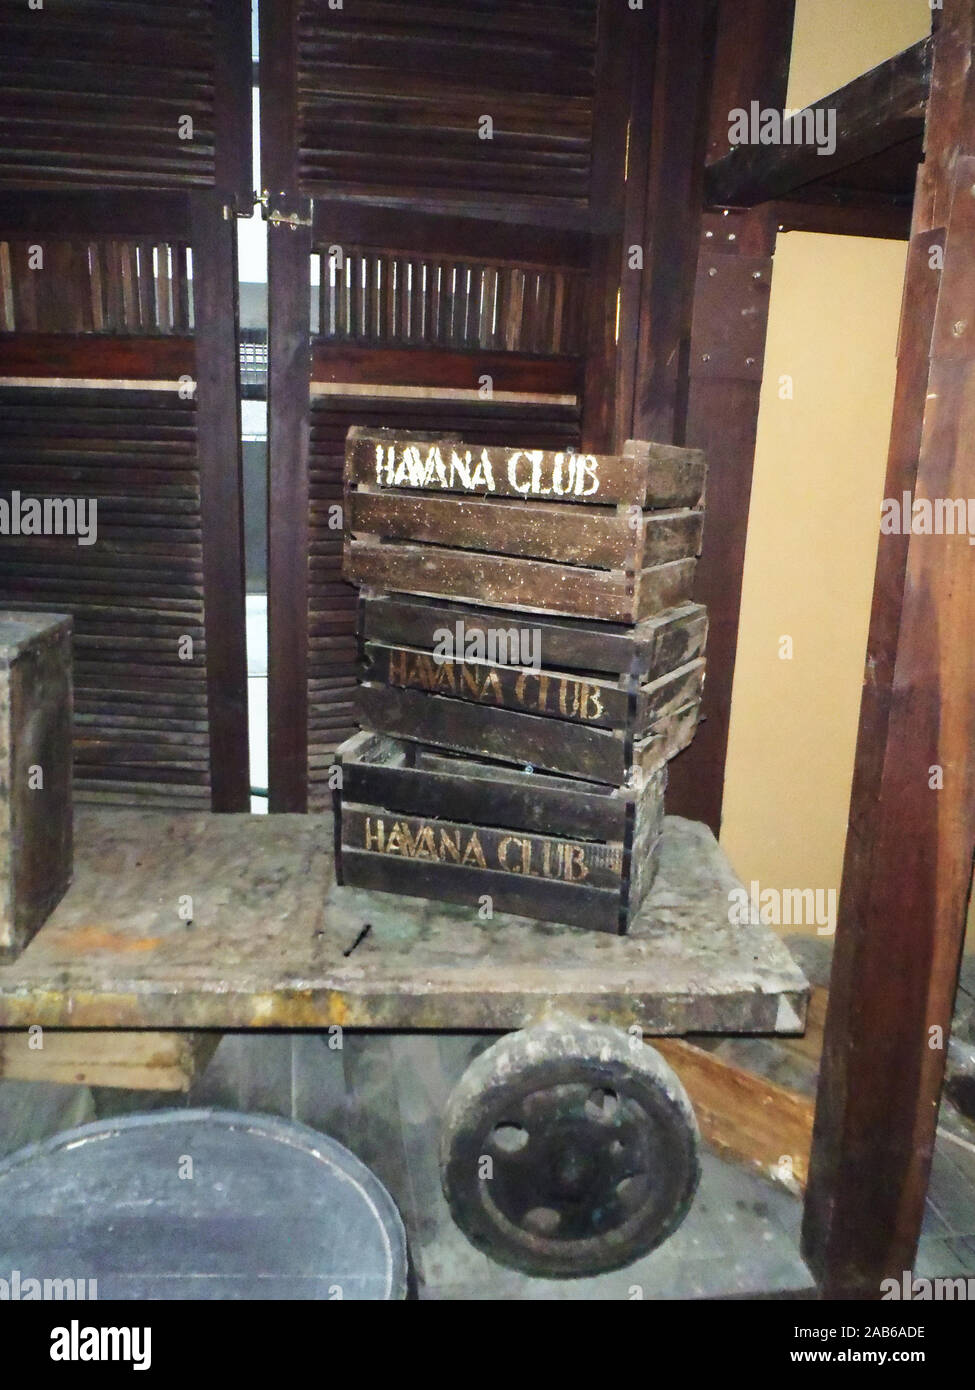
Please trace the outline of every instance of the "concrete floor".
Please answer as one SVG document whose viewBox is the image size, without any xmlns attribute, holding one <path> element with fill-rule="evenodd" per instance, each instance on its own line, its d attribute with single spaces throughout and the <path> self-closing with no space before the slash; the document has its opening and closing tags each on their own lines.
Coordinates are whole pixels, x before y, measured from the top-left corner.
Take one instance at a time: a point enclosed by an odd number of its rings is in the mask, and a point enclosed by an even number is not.
<svg viewBox="0 0 975 1390">
<path fill-rule="evenodd" d="M 225 1035 L 205 1071 L 186 1096 L 13 1082 L 0 1083 L 0 1151 L 9 1152 L 23 1144 L 93 1118 L 165 1106 L 210 1105 L 293 1117 L 342 1141 L 376 1171 L 397 1201 L 407 1228 L 421 1299 L 687 1299 L 810 1290 L 812 1281 L 797 1251 L 802 1204 L 783 1188 L 705 1152 L 701 1185 L 690 1214 L 675 1235 L 652 1255 L 622 1271 L 594 1278 L 566 1281 L 534 1280 L 498 1266 L 471 1246 L 452 1222 L 440 1192 L 437 1161 L 439 1117 L 450 1089 L 482 1042 L 472 1035 L 407 1035 L 345 1034 L 342 1050 L 331 1050 L 322 1034 L 252 1034 Z M 938 1146 L 917 1273 L 929 1276 L 975 1273 L 975 1150 L 946 1140 Z"/>
</svg>

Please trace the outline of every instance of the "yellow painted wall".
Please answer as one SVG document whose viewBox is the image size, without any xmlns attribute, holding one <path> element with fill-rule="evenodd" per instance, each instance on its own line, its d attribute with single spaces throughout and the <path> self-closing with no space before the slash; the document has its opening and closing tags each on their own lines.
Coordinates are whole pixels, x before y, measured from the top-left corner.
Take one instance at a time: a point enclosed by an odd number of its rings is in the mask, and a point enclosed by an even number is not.
<svg viewBox="0 0 975 1390">
<path fill-rule="evenodd" d="M 800 107 L 831 92 L 930 33 L 932 12 L 928 0 L 797 0 L 787 102 L 790 108 Z"/>
<path fill-rule="evenodd" d="M 769 887 L 839 888 L 894 384 L 895 350 L 906 245 L 900 242 L 792 233 L 780 236 L 775 259 L 732 710 L 722 842 L 741 878 Z M 793 108 L 822 96 L 930 32 L 928 0 L 798 0 L 788 104 Z M 782 636 L 792 637 L 793 659 L 779 659 Z M 780 398 L 780 377 L 792 378 L 793 400 Z"/>
</svg>

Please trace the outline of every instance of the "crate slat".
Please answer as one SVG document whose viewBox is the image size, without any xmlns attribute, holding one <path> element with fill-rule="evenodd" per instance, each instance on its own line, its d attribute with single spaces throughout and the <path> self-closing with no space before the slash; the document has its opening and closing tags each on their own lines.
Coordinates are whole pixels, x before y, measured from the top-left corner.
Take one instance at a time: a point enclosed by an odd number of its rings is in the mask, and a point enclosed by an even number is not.
<svg viewBox="0 0 975 1390">
<path fill-rule="evenodd" d="M 621 934 L 654 881 L 662 824 L 666 767 L 658 767 L 637 789 L 573 784 L 569 779 L 517 771 L 485 762 L 448 756 L 434 748 L 411 749 L 406 743 L 362 732 L 341 746 L 336 755 L 343 777 L 335 795 L 337 879 L 344 884 L 470 904 L 473 921 L 485 908 Z"/>
</svg>

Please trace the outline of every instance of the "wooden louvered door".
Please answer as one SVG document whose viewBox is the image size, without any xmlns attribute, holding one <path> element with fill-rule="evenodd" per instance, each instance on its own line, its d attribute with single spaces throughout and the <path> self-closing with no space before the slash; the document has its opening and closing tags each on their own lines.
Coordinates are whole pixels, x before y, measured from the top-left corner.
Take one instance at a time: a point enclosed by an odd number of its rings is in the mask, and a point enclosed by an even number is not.
<svg viewBox="0 0 975 1390">
<path fill-rule="evenodd" d="M 121 803 L 243 810 L 249 806 L 236 306 L 236 213 L 251 207 L 249 6 L 236 0 L 158 0 L 149 4 L 53 0 L 37 11 L 17 2 L 0 4 L 0 129 L 0 493 L 10 522 L 0 556 L 0 605 L 72 613 L 74 620 L 76 798 Z M 81 504 L 96 524 L 88 542 L 63 523 Z M 18 524 L 26 502 L 39 504 L 44 530 Z"/>
<path fill-rule="evenodd" d="M 619 295 L 626 234 L 639 238 L 643 184 L 636 178 L 628 201 L 625 178 L 641 61 L 652 48 L 654 24 L 620 0 L 474 0 L 463 6 L 442 0 L 411 6 L 376 0 L 332 8 L 326 0 L 286 0 L 261 6 L 262 183 L 269 226 L 269 424 L 270 808 L 280 812 L 324 805 L 333 750 L 353 729 L 355 592 L 341 580 L 341 468 L 345 430 L 354 423 L 453 433 L 484 442 L 609 447 L 628 432 L 633 402 L 615 395 L 627 353 L 619 350 L 621 325 L 634 338 L 640 293 Z"/>
</svg>

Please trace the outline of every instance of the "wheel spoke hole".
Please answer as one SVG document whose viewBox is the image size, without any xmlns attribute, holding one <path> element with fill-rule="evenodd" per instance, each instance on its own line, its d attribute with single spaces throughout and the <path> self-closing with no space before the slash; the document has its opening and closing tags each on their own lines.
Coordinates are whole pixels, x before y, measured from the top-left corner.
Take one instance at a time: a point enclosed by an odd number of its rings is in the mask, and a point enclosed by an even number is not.
<svg viewBox="0 0 975 1390">
<path fill-rule="evenodd" d="M 502 1122 L 493 1129 L 491 1139 L 494 1147 L 503 1153 L 516 1153 L 524 1149 L 528 1143 L 529 1136 L 528 1131 L 521 1126 L 510 1122 Z"/>
<path fill-rule="evenodd" d="M 543 1207 L 535 1207 L 526 1212 L 522 1221 L 524 1227 L 535 1234 L 543 1236 L 553 1236 L 560 1225 L 561 1219 L 560 1213 L 551 1208 Z"/>
<path fill-rule="evenodd" d="M 647 1175 L 642 1173 L 627 1175 L 616 1184 L 616 1192 L 625 1208 L 633 1209 L 645 1200 L 648 1192 L 648 1182 Z"/>
<path fill-rule="evenodd" d="M 619 1096 L 615 1091 L 604 1088 L 596 1088 L 591 1090 L 585 1104 L 585 1111 L 588 1118 L 605 1122 L 613 1121 L 620 1104 Z"/>
</svg>

